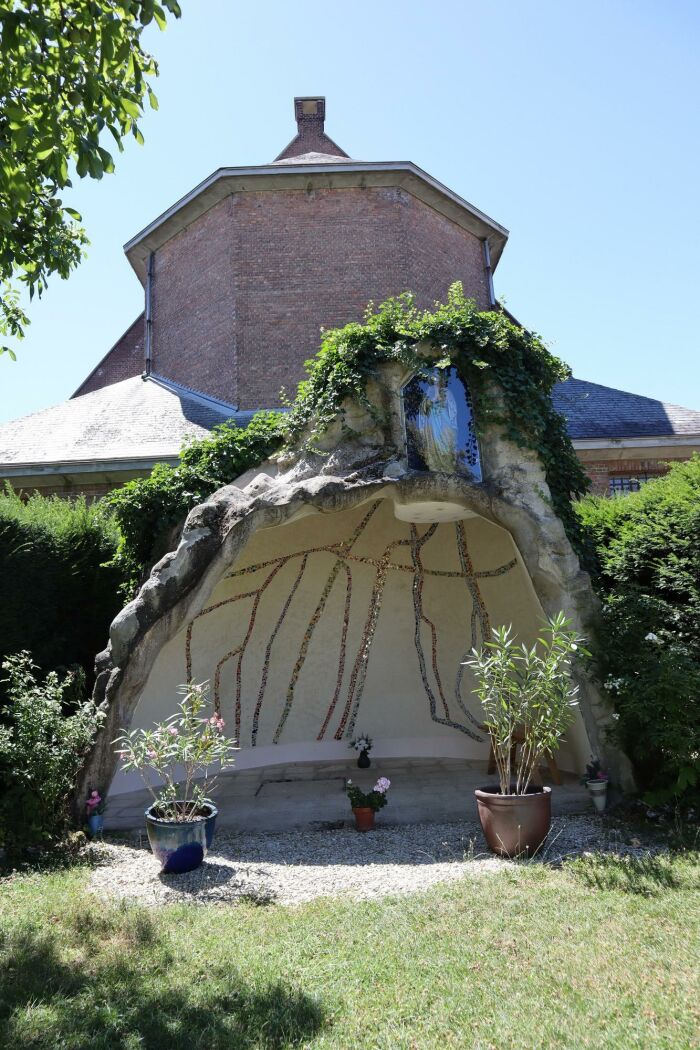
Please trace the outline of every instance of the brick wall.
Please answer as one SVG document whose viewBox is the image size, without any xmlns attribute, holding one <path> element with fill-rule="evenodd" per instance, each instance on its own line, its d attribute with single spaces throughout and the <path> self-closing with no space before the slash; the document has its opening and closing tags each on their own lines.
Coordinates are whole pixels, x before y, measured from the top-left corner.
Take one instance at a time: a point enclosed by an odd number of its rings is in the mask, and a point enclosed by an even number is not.
<svg viewBox="0 0 700 1050">
<path fill-rule="evenodd" d="M 153 326 L 152 365 L 154 372 L 199 391 L 213 395 L 235 404 L 238 396 L 235 333 L 236 319 L 235 274 L 233 266 L 233 200 L 228 196 L 160 248 L 155 257 L 152 305 Z"/>
<path fill-rule="evenodd" d="M 634 477 L 639 474 L 650 475 L 662 475 L 668 471 L 665 462 L 658 459 L 638 460 L 640 459 L 614 460 L 587 460 L 581 457 L 583 466 L 591 481 L 592 485 L 591 491 L 596 494 L 605 495 L 609 493 L 610 485 L 610 479 L 616 477 Z M 665 455 L 664 460 L 668 460 L 669 456 Z"/>
<path fill-rule="evenodd" d="M 72 397 L 75 397 L 141 374 L 144 370 L 144 316 L 142 313 L 132 324 L 88 377 L 84 381 Z"/>
<path fill-rule="evenodd" d="M 153 368 L 164 376 L 235 403 L 244 409 L 277 405 L 281 386 L 292 394 L 303 375 L 303 364 L 318 348 L 320 326 L 332 327 L 360 319 L 369 300 L 377 302 L 406 290 L 415 291 L 421 307 L 444 297 L 450 284 L 458 279 L 484 308 L 489 302 L 480 241 L 401 189 L 358 189 L 240 193 L 225 199 L 157 251 L 155 263 Z"/>
<path fill-rule="evenodd" d="M 101 498 L 113 490 L 122 486 L 125 481 L 118 481 L 111 483 L 107 482 L 101 483 L 46 485 L 32 485 L 16 486 L 22 497 L 37 493 L 45 497 L 57 495 L 66 499 L 74 499 L 80 496 L 84 496 L 89 504 Z"/>
</svg>

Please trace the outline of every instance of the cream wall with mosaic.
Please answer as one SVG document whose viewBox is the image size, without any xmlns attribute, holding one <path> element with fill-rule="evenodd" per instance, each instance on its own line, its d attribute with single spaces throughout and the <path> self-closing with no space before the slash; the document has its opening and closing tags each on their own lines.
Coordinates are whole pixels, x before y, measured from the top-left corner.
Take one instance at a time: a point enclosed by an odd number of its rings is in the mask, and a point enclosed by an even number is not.
<svg viewBox="0 0 700 1050">
<path fill-rule="evenodd" d="M 477 515 L 437 524 L 414 524 L 396 519 L 392 500 L 376 500 L 342 513 L 306 513 L 288 525 L 257 531 L 239 561 L 217 585 L 202 613 L 161 650 L 134 713 L 133 727 L 146 727 L 172 713 L 178 685 L 189 679 L 210 681 L 212 699 L 241 746 L 238 768 L 346 756 L 349 738 L 361 731 L 375 738 L 375 756 L 445 756 L 484 761 L 489 750 L 478 727 L 479 712 L 469 671 L 461 666 L 466 654 L 499 623 L 511 623 L 523 641 L 533 643 L 543 613 L 509 533 Z M 559 767 L 573 769 L 587 754 L 586 733 L 579 717 L 558 757 Z M 137 782 L 118 773 L 111 792 L 131 790 Z"/>
</svg>

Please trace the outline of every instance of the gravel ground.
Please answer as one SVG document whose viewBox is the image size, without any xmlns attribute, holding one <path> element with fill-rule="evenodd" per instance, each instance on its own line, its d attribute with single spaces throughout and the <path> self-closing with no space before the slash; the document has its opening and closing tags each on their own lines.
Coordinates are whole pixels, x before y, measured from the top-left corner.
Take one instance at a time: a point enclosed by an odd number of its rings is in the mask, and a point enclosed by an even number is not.
<svg viewBox="0 0 700 1050">
<path fill-rule="evenodd" d="M 416 892 L 438 883 L 470 876 L 483 876 L 511 863 L 497 858 L 488 852 L 478 824 L 458 823 L 379 826 L 373 833 L 361 834 L 350 828 L 331 830 L 301 830 L 278 834 L 238 834 L 222 831 L 217 833 L 213 849 L 200 869 L 184 875 L 161 875 L 144 833 L 140 842 L 110 841 L 95 845 L 100 860 L 91 877 L 90 889 L 99 896 L 138 901 L 149 906 L 177 902 L 203 903 L 232 902 L 243 898 L 259 903 L 298 904 L 319 897 L 349 896 L 358 899 Z M 631 853 L 647 852 L 636 839 L 626 842 L 596 816 L 570 816 L 554 822 L 548 841 L 537 860 L 558 865 L 564 858 L 602 849 Z"/>
</svg>

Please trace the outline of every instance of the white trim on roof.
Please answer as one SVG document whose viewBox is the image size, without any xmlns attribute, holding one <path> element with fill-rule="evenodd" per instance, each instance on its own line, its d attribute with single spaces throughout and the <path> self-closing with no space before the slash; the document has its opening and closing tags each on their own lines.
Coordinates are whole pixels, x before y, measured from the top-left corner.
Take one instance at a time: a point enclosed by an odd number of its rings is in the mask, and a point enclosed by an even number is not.
<svg viewBox="0 0 700 1050">
<path fill-rule="evenodd" d="M 143 280 L 148 255 L 215 204 L 235 192 L 286 189 L 306 189 L 310 182 L 324 188 L 346 188 L 356 186 L 400 186 L 482 239 L 489 238 L 494 269 L 508 238 L 507 229 L 414 164 L 408 161 L 386 162 L 345 161 L 340 157 L 338 163 L 294 164 L 219 168 L 124 244 L 124 250 L 138 275 Z"/>
<path fill-rule="evenodd" d="M 664 436 L 648 436 L 633 438 L 619 438 L 613 437 L 595 438 L 573 439 L 572 443 L 575 449 L 641 448 L 656 447 L 671 447 L 689 445 L 700 445 L 700 433 L 694 434 L 680 434 Z"/>
</svg>

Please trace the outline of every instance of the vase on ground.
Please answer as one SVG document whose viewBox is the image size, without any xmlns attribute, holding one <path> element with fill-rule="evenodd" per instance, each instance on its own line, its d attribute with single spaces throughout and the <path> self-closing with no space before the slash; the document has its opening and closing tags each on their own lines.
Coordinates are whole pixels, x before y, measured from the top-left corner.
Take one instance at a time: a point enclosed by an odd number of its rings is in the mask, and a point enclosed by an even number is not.
<svg viewBox="0 0 700 1050">
<path fill-rule="evenodd" d="M 90 835 L 93 838 L 102 833 L 103 829 L 104 818 L 102 814 L 93 814 L 87 817 L 87 823 Z"/>
<path fill-rule="evenodd" d="M 160 863 L 162 874 L 181 874 L 194 870 L 201 865 L 214 837 L 217 809 L 212 803 L 203 803 L 198 811 L 191 819 L 179 821 L 162 817 L 158 804 L 154 804 L 145 811 L 148 836 L 152 851 Z"/>
<path fill-rule="evenodd" d="M 355 817 L 356 829 L 361 832 L 373 831 L 375 827 L 375 811 L 369 807 L 354 807 L 352 811 Z"/>
<path fill-rule="evenodd" d="M 594 806 L 597 812 L 603 812 L 606 807 L 607 788 L 608 784 L 607 780 L 597 779 L 589 780 L 586 784 Z"/>
<path fill-rule="evenodd" d="M 532 787 L 524 794 L 501 794 L 500 788 L 496 785 L 475 790 L 479 818 L 487 842 L 492 851 L 500 856 L 512 858 L 523 856 L 531 857 L 539 850 L 547 836 L 551 825 L 551 787 Z"/>
</svg>

